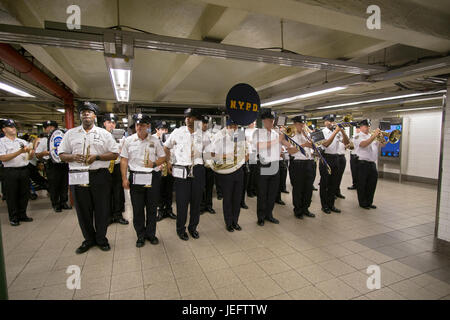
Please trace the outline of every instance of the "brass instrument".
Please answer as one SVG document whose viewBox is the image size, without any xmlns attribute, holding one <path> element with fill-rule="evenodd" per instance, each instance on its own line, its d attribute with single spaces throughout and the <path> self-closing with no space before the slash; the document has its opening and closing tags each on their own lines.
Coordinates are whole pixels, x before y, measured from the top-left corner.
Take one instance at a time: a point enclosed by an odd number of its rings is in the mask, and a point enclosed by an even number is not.
<svg viewBox="0 0 450 320">
<path fill-rule="evenodd" d="M 212 169 L 215 171 L 225 170 L 230 169 L 237 165 L 237 137 L 235 137 L 234 140 L 234 156 L 233 163 L 217 163 L 214 161 L 212 165 L 213 167 Z M 225 157 L 224 160 L 226 160 Z"/>
<path fill-rule="evenodd" d="M 344 116 L 342 122 L 336 124 L 332 126 L 331 131 L 333 131 L 335 130 L 337 126 L 341 127 L 341 128 L 354 126 L 358 125 L 358 122 L 354 121 L 352 115 L 348 114 L 349 115 Z"/>
<path fill-rule="evenodd" d="M 332 171 L 331 172 L 331 168 L 324 157 L 323 156 L 319 149 L 317 148 L 317 144 L 312 140 L 308 134 L 313 131 L 311 131 L 306 124 L 303 128 L 304 132 L 304 135 L 309 142 L 311 143 L 313 151 L 314 151 L 314 156 L 319 158 L 320 160 L 327 169 L 328 174 L 331 175 Z"/>
<path fill-rule="evenodd" d="M 306 152 L 303 147 L 293 140 L 292 137 L 296 134 L 296 130 L 295 126 L 291 125 L 292 126 L 284 127 L 280 127 L 280 131 L 291 144 L 304 155 L 306 155 Z M 285 129 L 283 130 L 285 131 L 281 131 L 281 128 Z"/>
<path fill-rule="evenodd" d="M 86 149 L 85 148 L 86 141 L 86 137 L 84 140 L 83 148 L 83 152 L 84 164 L 87 166 L 89 166 L 88 161 L 89 156 L 90 158 L 90 144 L 88 145 Z M 80 186 L 85 187 L 89 187 L 89 184 L 80 184 Z M 86 150 L 86 154 L 85 151 L 85 149 Z"/>
<path fill-rule="evenodd" d="M 382 143 L 386 142 L 385 137 L 389 138 L 388 139 L 387 142 L 393 144 L 397 143 L 400 139 L 401 135 L 401 131 L 397 129 L 396 129 L 389 133 L 385 131 L 381 131 L 379 135 L 378 135 L 376 139 L 381 143 Z M 370 134 L 372 134 L 376 131 L 371 131 Z"/>
<path fill-rule="evenodd" d="M 189 168 L 189 172 L 187 177 L 190 178 L 194 178 L 193 170 L 195 157 L 194 156 L 194 142 L 195 140 L 193 136 L 191 134 L 191 164 Z"/>
<path fill-rule="evenodd" d="M 148 148 L 146 146 L 144 156 L 144 167 L 148 168 L 150 164 L 150 153 Z M 153 186 L 151 185 L 144 185 L 145 188 L 150 188 Z"/>
<path fill-rule="evenodd" d="M 161 168 L 162 176 L 165 177 L 168 175 L 168 167 L 167 162 L 165 162 L 161 164 Z"/>
<path fill-rule="evenodd" d="M 113 173 L 115 164 L 115 160 L 110 160 L 110 164 L 108 169 L 111 174 Z"/>
</svg>

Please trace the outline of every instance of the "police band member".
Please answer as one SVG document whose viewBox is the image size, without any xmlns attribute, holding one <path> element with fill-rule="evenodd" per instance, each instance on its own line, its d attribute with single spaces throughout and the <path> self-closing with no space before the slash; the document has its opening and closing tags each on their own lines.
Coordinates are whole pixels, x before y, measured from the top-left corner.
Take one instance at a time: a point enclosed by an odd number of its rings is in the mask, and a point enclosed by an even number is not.
<svg viewBox="0 0 450 320">
<path fill-rule="evenodd" d="M 123 217 L 123 212 L 125 212 L 125 195 L 124 190 L 122 184 L 122 176 L 120 170 L 120 159 L 119 157 L 115 160 L 111 160 L 109 170 L 111 174 L 112 179 L 111 198 L 111 223 L 118 223 L 123 225 L 127 225 L 130 223 L 125 219 Z M 114 114 L 108 113 L 103 116 L 103 126 L 106 130 L 112 134 L 114 129 L 116 128 L 117 119 Z M 124 141 L 124 137 L 117 139 L 113 136 L 114 141 L 115 140 L 120 152 Z"/>
<path fill-rule="evenodd" d="M 167 163 L 164 163 L 158 167 L 161 172 L 160 194 L 158 214 L 157 215 L 157 221 L 160 221 L 168 216 L 172 219 L 176 219 L 176 216 L 173 212 L 172 206 L 173 190 L 173 185 L 174 179 L 171 173 L 168 172 Z M 152 135 L 159 140 L 163 146 L 168 136 L 168 131 L 169 127 L 166 121 L 158 121 L 155 126 L 156 128 L 156 133 Z"/>
<path fill-rule="evenodd" d="M 248 168 L 249 168 L 247 177 L 248 180 L 246 184 L 247 186 L 246 190 L 248 198 L 254 198 L 257 194 L 257 188 L 258 168 L 256 156 L 256 150 L 254 149 L 253 138 L 255 131 L 257 130 L 256 125 L 256 121 L 255 121 L 247 126 L 249 127 L 245 129 L 245 133 L 246 139 L 250 147 L 249 154 Z"/>
<path fill-rule="evenodd" d="M 275 203 L 282 205 L 286 205 L 286 204 L 281 198 L 281 193 L 289 193 L 286 189 L 286 183 L 288 167 L 288 162 L 285 158 L 288 153 L 286 147 L 281 145 L 279 164 L 280 177 L 280 181 L 279 186 L 277 197 Z"/>
<path fill-rule="evenodd" d="M 79 108 L 82 125 L 67 131 L 58 149 L 61 160 L 69 163 L 69 183 L 74 200 L 77 215 L 81 230 L 85 239 L 80 247 L 76 251 L 77 255 L 83 253 L 96 244 L 103 251 L 109 251 L 110 247 L 106 234 L 110 216 L 110 195 L 108 191 L 111 190 L 112 177 L 108 170 L 111 160 L 115 160 L 118 156 L 119 149 L 117 144 L 110 133 L 104 129 L 96 126 L 94 122 L 99 111 L 97 105 L 90 102 L 84 102 Z"/>
<path fill-rule="evenodd" d="M 185 229 L 188 211 L 188 207 L 190 204 L 190 218 L 188 228 L 190 235 L 196 239 L 200 237 L 197 228 L 199 223 L 200 213 L 200 206 L 205 183 L 205 170 L 203 164 L 203 154 L 204 150 L 203 143 L 203 132 L 201 128 L 200 114 L 192 108 L 189 108 L 184 111 L 186 125 L 174 130 L 164 145 L 166 154 L 166 158 L 170 159 L 170 150 L 174 149 L 175 162 L 173 166 L 169 162 L 169 167 L 175 179 L 174 183 L 176 196 L 177 216 L 176 230 L 180 239 L 185 240 L 189 239 Z"/>
<path fill-rule="evenodd" d="M 343 142 L 343 135 L 341 134 L 335 139 L 337 139 L 337 143 L 338 145 L 337 150 L 339 166 L 338 177 L 337 185 L 337 189 L 335 197 L 343 199 L 345 199 L 345 195 L 342 195 L 340 187 L 341 185 L 343 175 L 345 171 L 346 165 L 346 156 L 345 158 L 346 150 L 346 146 Z M 341 130 L 344 131 L 344 129 Z"/>
<path fill-rule="evenodd" d="M 357 191 L 359 206 L 365 209 L 377 209 L 373 202 L 378 176 L 377 168 L 376 166 L 379 146 L 383 147 L 388 143 L 383 139 L 384 143 L 380 143 L 377 139 L 381 133 L 380 129 L 377 128 L 371 135 L 369 131 L 371 124 L 369 118 L 360 122 L 360 132 L 354 143 L 357 149 L 358 159 L 358 170 Z"/>
<path fill-rule="evenodd" d="M 205 168 L 205 188 L 203 194 L 200 212 L 203 213 L 206 211 L 212 214 L 216 213 L 213 207 L 212 195 L 213 191 L 214 183 L 214 172 L 211 167 L 211 162 L 206 160 L 204 164 Z M 210 117 L 206 116 L 202 116 L 201 119 L 202 123 L 203 139 L 204 146 L 207 147 L 210 143 L 213 136 L 211 130 L 208 130 L 208 125 Z"/>
<path fill-rule="evenodd" d="M 4 166 L 4 187 L 3 191 L 6 195 L 6 199 L 10 223 L 13 226 L 18 226 L 22 222 L 30 222 L 34 220 L 27 216 L 26 212 L 29 198 L 30 188 L 30 182 L 28 166 L 29 160 L 34 154 L 31 144 L 24 140 L 17 137 L 17 128 L 14 120 L 9 119 L 1 121 L 1 129 L 5 136 L 0 139 L 0 160 Z"/>
<path fill-rule="evenodd" d="M 36 158 L 45 160 L 45 167 L 49 188 L 50 198 L 54 212 L 60 212 L 64 209 L 72 209 L 72 207 L 68 205 L 68 164 L 63 162 L 56 163 L 50 155 L 50 150 L 53 146 L 50 145 L 51 134 L 59 127 L 56 121 L 47 121 L 43 123 L 44 132 L 46 133 L 46 137 L 41 138 L 36 149 Z"/>
<path fill-rule="evenodd" d="M 320 196 L 322 208 L 322 211 L 329 215 L 332 211 L 338 213 L 342 212 L 334 206 L 336 193 L 337 195 L 339 172 L 338 147 L 338 141 L 342 134 L 342 141 L 347 145 L 349 142 L 348 138 L 344 131 L 338 126 L 332 131 L 336 116 L 333 114 L 323 116 L 325 127 L 323 130 L 325 141 L 321 144 L 325 149 L 323 156 L 331 168 L 331 174 L 329 174 L 325 165 L 321 161 L 319 165 L 319 169 L 321 177 L 320 182 Z"/>
<path fill-rule="evenodd" d="M 242 230 L 238 223 L 241 206 L 242 191 L 244 187 L 244 170 L 245 162 L 248 161 L 248 148 L 243 130 L 238 130 L 238 125 L 229 118 L 226 123 L 226 128 L 224 128 L 214 135 L 212 139 L 210 151 L 215 160 L 212 167 L 216 174 L 216 178 L 223 189 L 226 190 L 223 195 L 223 209 L 226 231 Z"/>
<path fill-rule="evenodd" d="M 146 238 L 151 244 L 155 245 L 159 243 L 156 233 L 156 220 L 157 208 L 160 192 L 160 184 L 161 172 L 156 170 L 158 166 L 165 162 L 165 155 L 163 147 L 158 139 L 149 134 L 151 120 L 149 116 L 141 114 L 136 114 L 133 117 L 136 128 L 136 133 L 126 139 L 121 152 L 121 170 L 124 189 L 130 189 L 130 194 L 133 210 L 133 222 L 137 237 L 136 247 L 140 247 L 144 246 Z M 129 172 L 129 177 L 127 177 L 127 169 Z"/>
<path fill-rule="evenodd" d="M 305 130 L 306 116 L 304 115 L 298 115 L 292 119 L 297 133 L 291 138 L 297 143 L 303 147 L 305 151 L 305 155 L 296 149 L 295 150 L 291 149 L 290 153 L 292 157 L 289 167 L 289 174 L 292 187 L 292 196 L 294 208 L 294 216 L 302 220 L 304 216 L 315 218 L 315 215 L 309 211 L 312 197 L 315 174 L 316 169 L 312 146 L 309 140 L 309 133 Z"/>
<path fill-rule="evenodd" d="M 356 147 L 354 143 L 358 136 L 360 132 L 360 128 L 359 124 L 355 126 L 355 134 L 350 140 L 350 166 L 352 178 L 352 186 L 351 186 L 346 189 L 353 190 L 357 189 L 357 185 L 358 173 L 357 168 L 358 170 L 358 162 L 357 164 L 358 158 L 357 151 Z"/>
<path fill-rule="evenodd" d="M 259 172 L 257 184 L 257 224 L 263 226 L 265 220 L 278 225 L 279 221 L 273 217 L 273 210 L 276 198 L 278 193 L 280 180 L 279 164 L 280 152 L 280 143 L 289 148 L 292 148 L 283 135 L 273 129 L 275 114 L 271 111 L 266 111 L 261 114 L 261 118 L 263 123 L 264 128 L 255 131 L 253 144 L 256 146 L 258 161 L 258 166 Z"/>
</svg>

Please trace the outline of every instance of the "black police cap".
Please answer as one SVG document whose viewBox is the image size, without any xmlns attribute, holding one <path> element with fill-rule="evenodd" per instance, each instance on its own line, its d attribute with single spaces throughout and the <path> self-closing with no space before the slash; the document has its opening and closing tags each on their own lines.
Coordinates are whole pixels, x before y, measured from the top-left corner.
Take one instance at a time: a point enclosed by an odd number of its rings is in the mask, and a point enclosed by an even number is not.
<svg viewBox="0 0 450 320">
<path fill-rule="evenodd" d="M 1 121 L 0 126 L 1 128 L 8 127 L 17 127 L 17 126 L 14 120 L 10 119 L 6 119 Z"/>
<path fill-rule="evenodd" d="M 329 114 L 324 116 L 323 115 L 323 120 L 331 121 L 331 122 L 335 121 L 336 117 L 336 115 L 334 114 Z"/>
<path fill-rule="evenodd" d="M 150 124 L 151 122 L 151 120 L 150 116 L 141 113 L 133 115 L 133 119 L 135 124 L 143 124 L 141 123 Z"/>
<path fill-rule="evenodd" d="M 111 113 L 108 113 L 103 116 L 103 121 L 110 121 L 117 122 L 117 118 L 116 115 L 115 115 Z"/>
<path fill-rule="evenodd" d="M 305 123 L 306 121 L 306 116 L 304 115 L 299 115 L 295 116 L 292 120 L 293 120 L 293 122 Z"/>
<path fill-rule="evenodd" d="M 201 119 L 202 123 L 208 123 L 210 119 L 210 117 L 206 115 L 202 116 Z"/>
<path fill-rule="evenodd" d="M 97 115 L 99 111 L 99 107 L 95 104 L 91 102 L 87 101 L 86 101 L 82 103 L 78 106 L 78 109 L 79 113 L 80 113 L 85 110 L 89 110 L 93 112 Z"/>
<path fill-rule="evenodd" d="M 184 116 L 187 117 L 194 117 L 198 119 L 202 116 L 200 114 L 196 109 L 192 108 L 188 108 L 184 110 Z"/>
<path fill-rule="evenodd" d="M 46 128 L 49 126 L 52 126 L 56 128 L 58 127 L 58 125 L 56 121 L 48 120 L 43 123 L 43 127 Z"/>
<path fill-rule="evenodd" d="M 361 126 L 371 126 L 371 122 L 370 119 L 365 119 L 359 122 L 360 127 Z"/>
<path fill-rule="evenodd" d="M 267 110 L 269 111 L 265 111 L 261 114 L 261 118 L 262 120 L 267 119 L 274 119 L 275 117 L 275 112 L 271 111 Z"/>
<path fill-rule="evenodd" d="M 160 128 L 168 129 L 169 126 L 168 125 L 166 121 L 158 121 L 156 124 L 156 129 L 162 129 Z"/>
</svg>

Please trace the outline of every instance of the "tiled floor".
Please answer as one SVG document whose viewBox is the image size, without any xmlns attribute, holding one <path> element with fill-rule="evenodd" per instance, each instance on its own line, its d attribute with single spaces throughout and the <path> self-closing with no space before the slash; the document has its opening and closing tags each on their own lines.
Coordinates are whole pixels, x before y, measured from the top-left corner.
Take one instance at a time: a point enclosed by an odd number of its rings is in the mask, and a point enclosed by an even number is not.
<svg viewBox="0 0 450 320">
<path fill-rule="evenodd" d="M 317 214 L 315 219 L 298 220 L 293 216 L 291 195 L 282 194 L 287 206 L 276 205 L 275 216 L 282 222 L 278 225 L 267 223 L 263 228 L 256 225 L 256 199 L 246 199 L 250 209 L 241 211 L 240 223 L 244 230 L 228 233 L 224 227 L 221 203 L 214 199 L 215 215 L 204 213 L 199 226 L 200 239 L 185 242 L 178 239 L 175 233 L 175 220 L 166 219 L 158 223 L 157 232 L 161 244 L 155 246 L 146 243 L 145 247 L 136 249 L 134 226 L 112 225 L 107 232 L 112 250 L 106 253 L 94 248 L 84 255 L 76 255 L 75 250 L 83 241 L 74 210 L 57 214 L 53 212 L 46 196 L 29 203 L 29 214 L 35 221 L 12 228 L 8 222 L 5 203 L 0 204 L 0 210 L 10 299 L 450 299 L 450 256 L 446 246 L 437 253 L 433 236 L 435 215 L 436 189 L 427 185 L 413 184 L 400 184 L 390 181 L 379 180 L 375 198 L 378 209 L 367 211 L 357 206 L 356 191 L 346 190 L 350 177 L 346 172 L 342 185 L 346 199 L 336 201 L 343 213 L 326 215 L 321 212 L 318 192 L 314 192 L 311 211 Z M 65 272 L 70 264 L 81 267 L 81 289 L 67 290 L 66 282 L 69 275 Z M 381 267 L 381 290 L 367 289 L 367 267 L 374 264 Z M 131 219 L 132 211 L 128 200 L 125 217 Z"/>
</svg>

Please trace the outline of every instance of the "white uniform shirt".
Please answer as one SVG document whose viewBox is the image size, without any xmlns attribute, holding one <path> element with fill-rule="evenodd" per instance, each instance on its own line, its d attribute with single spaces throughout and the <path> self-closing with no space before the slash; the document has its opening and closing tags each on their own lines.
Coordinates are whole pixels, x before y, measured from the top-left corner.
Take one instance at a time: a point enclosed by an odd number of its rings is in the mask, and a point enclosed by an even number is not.
<svg viewBox="0 0 450 320">
<path fill-rule="evenodd" d="M 58 149 L 59 154 L 65 153 L 70 154 L 82 154 L 86 155 L 88 146 L 90 146 L 89 155 L 101 155 L 108 152 L 119 153 L 119 149 L 118 145 L 111 135 L 107 130 L 98 127 L 94 125 L 92 129 L 88 132 L 85 131 L 82 126 L 70 129 L 65 134 Z M 69 169 L 74 170 L 81 170 L 85 169 L 94 170 L 102 168 L 109 168 L 110 164 L 110 161 L 95 161 L 91 164 L 86 166 L 84 163 L 79 163 L 74 161 L 69 163 Z"/>
<path fill-rule="evenodd" d="M 372 136 L 369 134 L 365 134 L 361 132 L 360 132 L 357 139 L 354 140 L 355 148 L 357 151 L 356 155 L 357 154 L 359 158 L 359 160 L 371 161 L 376 163 L 377 162 L 378 154 L 378 149 L 379 143 L 376 139 L 370 144 L 366 147 L 361 147 L 360 144 L 363 141 L 367 140 Z"/>
<path fill-rule="evenodd" d="M 245 157 L 248 152 L 250 146 L 249 145 L 245 138 L 245 133 L 241 130 L 237 130 L 235 131 L 224 128 L 215 134 L 212 138 L 210 150 L 213 153 L 215 153 L 215 160 L 216 164 L 230 164 L 234 163 L 234 159 L 235 147 L 236 145 L 236 157 L 237 161 L 236 165 L 230 168 L 217 171 L 215 172 L 222 174 L 228 174 L 236 171 L 240 168 L 245 164 Z M 224 161 L 223 156 L 226 155 L 226 159 Z"/>
<path fill-rule="evenodd" d="M 338 141 L 337 152 L 337 154 L 341 155 L 345 155 L 346 151 L 345 146 L 342 139 L 343 139 L 343 136 L 340 132 L 337 136 L 341 135 L 340 136 L 340 137 Z"/>
<path fill-rule="evenodd" d="M 38 145 L 35 151 L 36 154 L 39 153 L 46 151 L 48 151 L 47 145 L 48 141 L 48 138 L 46 137 L 40 138 Z M 44 156 L 43 158 L 44 160 L 48 160 L 49 158 L 49 156 Z"/>
<path fill-rule="evenodd" d="M 259 156 L 259 160 L 263 163 L 267 163 L 272 162 L 279 161 L 280 157 L 280 150 L 279 134 L 273 129 L 269 131 L 265 129 L 257 129 L 253 136 L 253 146 L 257 151 L 257 144 L 261 142 L 265 142 L 272 141 L 271 147 L 265 148 L 260 148 L 257 152 Z"/>
<path fill-rule="evenodd" d="M 304 147 L 305 152 L 304 156 L 299 150 L 297 153 L 293 154 L 294 160 L 312 160 L 314 159 L 313 154 L 313 149 L 308 147 Z M 302 145 L 305 143 L 309 142 L 307 138 L 302 134 L 296 133 L 292 138 L 294 141 L 300 145 Z"/>
<path fill-rule="evenodd" d="M 16 137 L 14 140 L 11 140 L 5 136 L 0 139 L 0 155 L 5 155 L 13 153 L 21 149 L 21 144 L 24 146 L 30 146 L 31 144 L 24 140 Z M 27 166 L 29 162 L 28 157 L 28 153 L 22 153 L 13 159 L 9 161 L 3 161 L 4 167 L 20 167 Z"/>
<path fill-rule="evenodd" d="M 163 145 L 171 150 L 173 148 L 176 161 L 175 165 L 188 166 L 192 165 L 192 151 L 191 147 L 193 141 L 194 143 L 193 147 L 194 151 L 194 165 L 203 164 L 203 154 L 204 150 L 203 141 L 203 132 L 200 128 L 196 130 L 191 134 L 186 125 L 176 129 L 171 133 L 171 134 L 168 140 Z"/>
<path fill-rule="evenodd" d="M 355 155 L 357 155 L 357 147 L 355 143 L 356 137 L 357 139 L 359 134 L 357 134 L 350 139 L 350 140 L 353 144 L 354 145 L 354 149 L 352 150 L 350 150 L 350 154 Z"/>
<path fill-rule="evenodd" d="M 146 168 L 144 162 L 146 153 L 148 153 L 148 159 L 153 162 L 160 158 L 165 157 L 165 153 L 162 145 L 160 140 L 152 135 L 148 135 L 144 140 L 140 139 L 137 134 L 133 134 L 125 140 L 120 156 L 124 158 L 128 159 L 128 165 L 131 171 L 146 172 L 159 171 L 159 168 L 155 167 L 155 169 L 151 168 Z"/>
<path fill-rule="evenodd" d="M 325 149 L 325 153 L 330 154 L 338 154 L 339 143 L 338 140 L 341 139 L 343 139 L 339 137 L 343 135 L 342 134 L 340 131 L 335 137 L 332 142 L 328 147 L 322 147 Z M 334 132 L 325 127 L 322 131 L 324 135 L 325 140 L 328 140 L 332 134 Z"/>
</svg>

